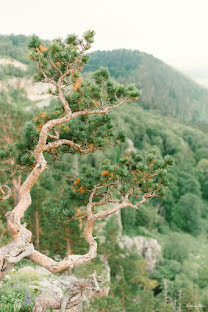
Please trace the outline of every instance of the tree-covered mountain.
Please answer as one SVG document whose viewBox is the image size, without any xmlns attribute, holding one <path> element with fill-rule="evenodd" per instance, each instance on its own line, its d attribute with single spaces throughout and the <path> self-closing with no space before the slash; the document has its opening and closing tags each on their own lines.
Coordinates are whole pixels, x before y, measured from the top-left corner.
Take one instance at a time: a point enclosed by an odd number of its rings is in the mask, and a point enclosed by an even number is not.
<svg viewBox="0 0 208 312">
<path fill-rule="evenodd" d="M 29 60 L 27 57 L 28 48 L 27 47 L 28 41 L 28 37 L 23 35 L 10 35 L 8 36 L 4 35 L 0 35 L 0 56 L 1 58 L 8 57 L 15 59 L 23 63 L 28 64 L 29 64 Z"/>
<path fill-rule="evenodd" d="M 153 110 L 162 115 L 174 117 L 186 122 L 196 123 L 201 121 L 206 123 L 208 115 L 208 90 L 202 87 L 180 72 L 151 55 L 143 52 L 123 49 L 109 51 L 97 51 L 89 54 L 90 58 L 89 62 L 83 71 L 88 72 L 92 72 L 101 67 L 107 67 L 114 78 L 120 83 L 127 84 L 130 82 L 135 84 L 142 94 L 138 104 L 145 109 Z M 14 35 L 6 36 L 0 35 L 0 58 L 10 58 L 19 61 L 28 66 L 27 72 L 31 75 L 33 68 L 27 57 L 28 50 L 27 45 L 29 38 L 23 35 Z M 7 67 L 4 72 L 11 74 L 11 66 L 9 71 Z M 18 74 L 17 71 L 15 75 L 23 76 L 20 68 Z M 0 65 L 1 70 L 0 74 L 3 75 L 3 69 Z"/>
<path fill-rule="evenodd" d="M 138 103 L 146 109 L 154 110 L 163 115 L 175 117 L 186 122 L 196 122 L 200 120 L 206 121 L 208 114 L 208 90 L 202 87 L 178 71 L 151 55 L 138 51 L 119 49 L 120 50 L 106 51 L 98 51 L 91 53 L 89 62 L 84 71 L 93 71 L 102 66 L 108 68 L 112 76 L 119 82 L 126 84 L 130 81 L 134 83 L 141 90 L 142 95 Z"/>
</svg>

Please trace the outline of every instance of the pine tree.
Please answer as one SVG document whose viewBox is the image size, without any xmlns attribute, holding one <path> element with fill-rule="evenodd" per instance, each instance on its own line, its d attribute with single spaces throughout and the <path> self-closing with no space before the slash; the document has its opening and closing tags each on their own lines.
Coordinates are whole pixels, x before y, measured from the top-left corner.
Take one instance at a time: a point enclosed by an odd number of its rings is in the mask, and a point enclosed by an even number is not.
<svg viewBox="0 0 208 312">
<path fill-rule="evenodd" d="M 87 263 L 95 258 L 97 254 L 97 243 L 93 235 L 93 229 L 95 221 L 113 214 L 123 208 L 128 207 L 135 209 L 152 198 L 164 196 L 164 189 L 167 185 L 167 167 L 172 164 L 172 159 L 168 156 L 160 160 L 154 150 L 144 155 L 138 155 L 132 152 L 123 156 L 116 164 L 106 159 L 97 169 L 83 165 L 78 176 L 72 176 L 60 200 L 60 212 L 66 219 L 83 220 L 84 224 L 84 237 L 89 247 L 88 251 L 81 255 L 68 254 L 64 259 L 58 262 L 36 250 L 31 242 L 31 233 L 21 221 L 25 212 L 32 204 L 31 190 L 42 173 L 46 170 L 51 170 L 47 166 L 52 158 L 56 160 L 61 158 L 65 154 L 75 154 L 86 155 L 115 145 L 126 140 L 122 131 L 115 136 L 109 112 L 126 103 L 135 101 L 139 96 L 138 90 L 132 85 L 126 87 L 122 85 L 117 85 L 112 82 L 107 69 L 102 68 L 93 74 L 91 78 L 85 79 L 80 75 L 88 59 L 87 53 L 94 39 L 94 31 L 87 31 L 81 39 L 74 35 L 69 35 L 65 40 L 57 39 L 46 47 L 37 36 L 33 36 L 29 44 L 30 51 L 29 58 L 37 64 L 36 81 L 41 81 L 51 86 L 50 93 L 58 99 L 57 104 L 52 110 L 40 113 L 24 126 L 21 139 L 8 152 L 7 145 L 1 152 L 2 158 L 11 159 L 17 164 L 29 172 L 19 190 L 19 201 L 13 210 L 6 214 L 8 227 L 13 237 L 13 241 L 0 249 L 0 275 L 2 280 L 13 265 L 25 257 L 54 273 L 60 272 L 74 266 L 79 266 Z M 75 306 L 82 300 L 84 289 L 88 287 L 98 290 L 97 278 L 94 274 L 89 281 L 75 283 L 68 294 L 62 299 L 41 297 L 36 300 L 34 311 L 44 311 L 50 308 L 62 308 Z M 73 301 L 73 297 L 80 293 L 79 301 Z M 9 196 L 4 195 L 2 199 Z"/>
</svg>

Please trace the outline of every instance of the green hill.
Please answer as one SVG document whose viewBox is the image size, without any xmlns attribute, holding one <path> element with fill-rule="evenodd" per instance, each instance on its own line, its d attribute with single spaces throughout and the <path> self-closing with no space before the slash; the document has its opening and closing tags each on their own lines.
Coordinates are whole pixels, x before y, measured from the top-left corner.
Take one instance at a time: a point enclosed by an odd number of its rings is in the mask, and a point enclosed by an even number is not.
<svg viewBox="0 0 208 312">
<path fill-rule="evenodd" d="M 151 55 L 143 52 L 123 49 L 109 51 L 97 51 L 90 54 L 90 59 L 88 64 L 85 68 L 85 72 L 91 72 L 103 66 L 108 68 L 112 76 L 119 82 L 125 84 L 132 82 L 141 90 L 142 95 L 139 101 L 139 105 L 148 110 L 153 110 L 160 114 L 173 117 L 189 123 L 207 122 L 208 114 L 208 90 L 202 87 L 178 71 Z M 28 65 L 30 60 L 27 57 L 27 45 L 29 37 L 22 35 L 12 35 L 6 36 L 0 35 L 0 58 L 11 58 Z M 31 75 L 33 69 L 30 63 L 27 73 Z"/>
<path fill-rule="evenodd" d="M 187 122 L 196 122 L 200 120 L 206 121 L 208 114 L 208 90 L 200 86 L 184 75 L 168 65 L 153 56 L 143 52 L 121 49 L 120 50 L 106 51 L 98 51 L 90 54 L 90 60 L 84 71 L 93 71 L 102 66 L 108 68 L 112 76 L 117 80 L 122 83 L 134 82 L 137 87 L 143 92 L 139 103 L 146 109 L 156 110 L 159 113 L 163 115 L 175 117 Z"/>
<path fill-rule="evenodd" d="M 29 64 L 29 59 L 25 56 L 27 56 L 27 50 L 28 37 L 23 35 L 10 35 L 8 36 L 4 35 L 0 35 L 0 56 L 1 58 L 8 57 L 15 59 L 23 63 L 28 64 Z"/>
</svg>

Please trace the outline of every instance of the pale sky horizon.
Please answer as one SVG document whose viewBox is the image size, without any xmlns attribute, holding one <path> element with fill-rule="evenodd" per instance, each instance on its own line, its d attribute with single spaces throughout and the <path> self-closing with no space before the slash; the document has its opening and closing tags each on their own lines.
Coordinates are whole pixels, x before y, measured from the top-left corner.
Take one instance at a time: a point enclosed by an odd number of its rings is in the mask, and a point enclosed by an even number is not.
<svg viewBox="0 0 208 312">
<path fill-rule="evenodd" d="M 95 42 L 92 50 L 111 50 L 120 48 L 135 49 L 151 54 L 171 64 L 178 64 L 185 67 L 191 65 L 194 67 L 201 65 L 208 66 L 208 42 L 207 38 L 208 30 L 208 0 L 107 0 L 103 1 L 95 0 L 81 0 L 77 1 L 65 0 L 36 0 L 35 2 L 31 0 L 0 0 L 0 34 L 21 34 L 30 35 L 34 33 L 38 34 L 42 39 L 53 39 L 57 37 L 64 37 L 69 33 L 75 33 L 81 35 L 86 29 L 92 29 L 96 31 Z"/>
</svg>

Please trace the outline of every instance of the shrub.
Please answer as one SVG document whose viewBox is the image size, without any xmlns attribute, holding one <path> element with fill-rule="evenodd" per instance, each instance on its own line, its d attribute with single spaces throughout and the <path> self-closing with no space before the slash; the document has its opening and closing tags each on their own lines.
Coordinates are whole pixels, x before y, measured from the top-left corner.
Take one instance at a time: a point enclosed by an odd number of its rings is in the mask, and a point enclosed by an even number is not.
<svg viewBox="0 0 208 312">
<path fill-rule="evenodd" d="M 202 204 L 201 200 L 197 195 L 189 193 L 188 193 L 183 196 L 180 199 L 178 203 L 173 211 L 173 220 L 176 225 L 181 229 L 190 233 L 194 234 L 198 233 L 200 225 L 200 217 L 202 208 Z"/>
<path fill-rule="evenodd" d="M 168 240 L 165 245 L 164 248 L 163 254 L 166 259 L 170 259 L 175 260 L 182 263 L 188 256 L 190 250 L 189 241 L 182 235 L 178 233 L 172 233 L 168 238 Z"/>
</svg>

